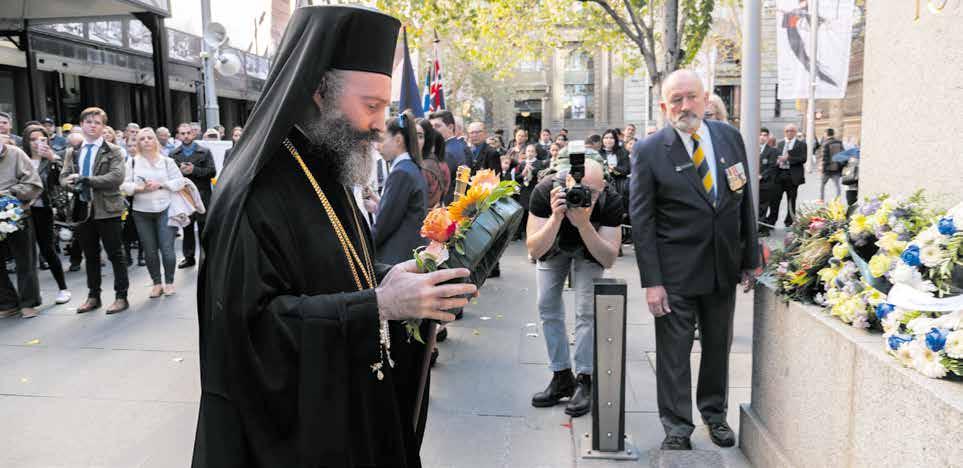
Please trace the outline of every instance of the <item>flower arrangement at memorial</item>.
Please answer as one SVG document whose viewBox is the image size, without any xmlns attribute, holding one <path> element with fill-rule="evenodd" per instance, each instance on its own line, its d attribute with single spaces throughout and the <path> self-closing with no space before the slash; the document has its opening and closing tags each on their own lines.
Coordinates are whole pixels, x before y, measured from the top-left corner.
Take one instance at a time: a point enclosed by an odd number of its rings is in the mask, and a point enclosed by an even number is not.
<svg viewBox="0 0 963 468">
<path fill-rule="evenodd" d="M 825 294 L 816 297 L 815 302 L 826 307 L 830 314 L 857 328 L 882 328 L 876 312 L 877 307 L 884 302 L 891 286 L 893 272 L 898 260 L 908 245 L 908 241 L 928 224 L 932 211 L 928 206 L 922 192 L 918 192 L 906 198 L 891 197 L 885 194 L 866 198 L 853 209 L 850 215 L 845 243 L 839 244 L 829 267 L 820 272 L 820 279 L 824 286 Z"/>
<path fill-rule="evenodd" d="M 931 312 L 906 311 L 886 303 L 882 308 L 883 319 L 891 333 L 885 334 L 887 351 L 897 359 L 906 367 L 914 369 L 928 378 L 943 378 L 949 376 L 963 377 L 963 310 L 941 315 Z"/>
<path fill-rule="evenodd" d="M 24 225 L 24 212 L 22 202 L 18 199 L 11 196 L 5 195 L 0 197 L 0 241 L 6 239 L 9 235 L 22 229 Z"/>
<path fill-rule="evenodd" d="M 427 214 L 420 232 L 421 236 L 429 241 L 429 245 L 416 248 L 412 254 L 421 272 L 431 272 L 450 267 L 449 263 L 456 257 L 465 255 L 464 242 L 468 233 L 479 218 L 502 200 L 510 199 L 519 189 L 515 181 L 501 181 L 499 176 L 490 170 L 479 170 L 471 179 L 464 194 L 456 194 L 456 198 L 449 206 L 434 208 Z M 408 320 L 404 323 L 410 336 L 423 343 L 419 330 L 421 320 Z M 460 261 L 456 265 L 463 265 L 468 262 Z"/>
<path fill-rule="evenodd" d="M 844 242 L 847 223 L 846 218 L 846 206 L 837 200 L 827 203 L 818 202 L 802 206 L 798 211 L 796 220 L 786 239 L 785 249 L 774 253 L 770 268 L 770 272 L 776 280 L 777 293 L 789 300 L 811 302 L 820 292 L 819 274 L 827 265 L 833 257 L 837 246 Z"/>
</svg>

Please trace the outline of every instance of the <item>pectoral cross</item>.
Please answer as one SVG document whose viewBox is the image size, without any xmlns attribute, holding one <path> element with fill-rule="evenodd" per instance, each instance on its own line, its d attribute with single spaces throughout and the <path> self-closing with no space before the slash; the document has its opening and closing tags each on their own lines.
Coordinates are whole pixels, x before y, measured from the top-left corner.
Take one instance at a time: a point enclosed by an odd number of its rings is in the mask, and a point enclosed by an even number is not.
<svg viewBox="0 0 963 468">
<path fill-rule="evenodd" d="M 470 181 L 471 171 L 469 167 L 462 165 L 464 166 L 459 166 L 456 172 L 454 195 L 454 200 L 458 200 L 460 197 L 464 196 L 468 188 L 468 185 Z"/>
</svg>

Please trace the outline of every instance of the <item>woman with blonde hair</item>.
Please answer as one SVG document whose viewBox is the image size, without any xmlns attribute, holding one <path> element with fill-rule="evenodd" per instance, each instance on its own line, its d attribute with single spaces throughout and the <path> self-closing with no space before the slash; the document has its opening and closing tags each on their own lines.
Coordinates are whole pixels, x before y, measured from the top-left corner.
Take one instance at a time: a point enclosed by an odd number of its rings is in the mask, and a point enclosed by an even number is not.
<svg viewBox="0 0 963 468">
<path fill-rule="evenodd" d="M 722 121 L 722 122 L 729 123 L 727 110 L 724 102 L 721 97 L 716 94 L 711 94 L 708 99 L 708 104 L 706 108 L 704 117 L 707 119 Z"/>
<path fill-rule="evenodd" d="M 177 228 L 169 225 L 167 211 L 172 199 L 185 186 L 185 180 L 174 160 L 161 154 L 155 132 L 150 128 L 144 128 L 137 133 L 135 146 L 136 154 L 128 160 L 125 181 L 121 187 L 122 191 L 133 196 L 132 216 L 141 241 L 141 249 L 144 253 L 148 270 L 154 285 L 149 297 L 156 298 L 162 295 L 172 295 L 175 291 L 173 283 L 176 259 L 174 248 L 174 240 Z M 163 261 L 164 277 L 162 282 L 158 252 Z"/>
</svg>

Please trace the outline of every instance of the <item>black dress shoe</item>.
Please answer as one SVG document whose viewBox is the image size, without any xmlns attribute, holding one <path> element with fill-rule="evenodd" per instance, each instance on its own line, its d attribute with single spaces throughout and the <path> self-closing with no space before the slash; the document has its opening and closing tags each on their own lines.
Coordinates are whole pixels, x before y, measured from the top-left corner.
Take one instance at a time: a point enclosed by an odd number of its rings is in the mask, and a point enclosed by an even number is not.
<svg viewBox="0 0 963 468">
<path fill-rule="evenodd" d="M 573 397 L 571 399 L 565 409 L 565 413 L 573 417 L 579 417 L 590 412 L 592 405 L 592 385 L 591 376 L 587 374 L 579 374 L 577 380 L 578 385 Z"/>
<path fill-rule="evenodd" d="M 575 378 L 570 369 L 555 372 L 552 379 L 547 388 L 543 391 L 535 394 L 532 399 L 532 405 L 535 407 L 552 407 L 559 403 L 560 399 L 565 398 L 570 398 L 574 394 L 576 386 Z"/>
<path fill-rule="evenodd" d="M 718 446 L 723 447 L 732 447 L 735 443 L 735 435 L 733 431 L 726 422 L 708 424 L 708 429 L 711 440 Z"/>
<path fill-rule="evenodd" d="M 661 450 L 692 450 L 690 439 L 688 437 L 676 436 L 667 436 L 663 441 L 661 445 Z"/>
<path fill-rule="evenodd" d="M 186 257 L 178 264 L 178 268 L 181 269 L 188 268 L 194 266 L 196 263 L 195 259 L 190 257 Z"/>
<path fill-rule="evenodd" d="M 49 265 L 45 261 L 41 261 L 39 264 L 39 269 L 42 270 L 47 270 L 49 269 Z"/>
<path fill-rule="evenodd" d="M 81 265 L 79 264 L 71 264 L 68 269 L 69 272 L 75 272 L 80 270 L 81 269 Z"/>
<path fill-rule="evenodd" d="M 437 347 L 434 347 L 432 351 L 430 359 L 430 368 L 433 368 L 435 365 L 439 356 L 439 351 Z"/>
<path fill-rule="evenodd" d="M 448 335 L 447 328 L 443 328 L 437 332 L 436 335 L 436 342 L 442 342 L 446 341 Z"/>
</svg>

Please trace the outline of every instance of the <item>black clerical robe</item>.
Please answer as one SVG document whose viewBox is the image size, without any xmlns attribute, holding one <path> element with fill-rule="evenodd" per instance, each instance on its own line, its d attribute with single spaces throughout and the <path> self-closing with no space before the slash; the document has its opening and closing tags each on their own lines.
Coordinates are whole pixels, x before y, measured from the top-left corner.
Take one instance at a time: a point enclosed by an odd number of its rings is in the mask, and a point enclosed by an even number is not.
<svg viewBox="0 0 963 468">
<path fill-rule="evenodd" d="M 206 259 L 199 284 L 200 347 L 202 391 L 193 467 L 285 467 L 420 466 L 419 450 L 423 425 L 417 433 L 412 427 L 414 403 L 425 346 L 409 339 L 401 323 L 391 323 L 393 370 L 384 365 L 384 380 L 378 380 L 369 366 L 379 360 L 379 318 L 375 290 L 358 291 L 341 246 L 316 193 L 290 153 L 282 146 L 255 178 L 236 226 L 213 226 L 205 234 Z M 296 129 L 291 136 L 361 256 L 361 237 L 373 246 L 368 228 L 349 193 L 334 178 L 323 151 L 313 150 Z M 206 245 L 212 239 L 233 238 L 229 245 Z M 386 265 L 376 266 L 378 280 L 388 271 Z M 220 236 L 216 230 L 235 229 L 234 236 Z M 427 395 L 420 411 L 427 411 Z"/>
</svg>

